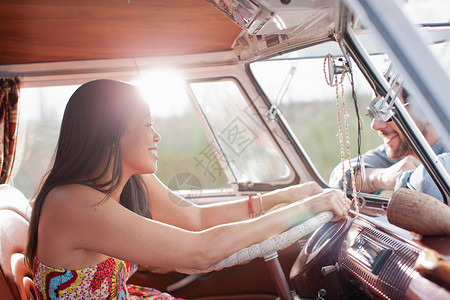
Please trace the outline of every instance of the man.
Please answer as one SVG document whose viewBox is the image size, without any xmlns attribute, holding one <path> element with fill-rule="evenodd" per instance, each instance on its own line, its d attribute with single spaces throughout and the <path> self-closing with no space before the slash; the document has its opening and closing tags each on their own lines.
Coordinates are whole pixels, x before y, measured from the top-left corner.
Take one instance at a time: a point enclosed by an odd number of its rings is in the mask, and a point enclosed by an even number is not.
<svg viewBox="0 0 450 300">
<path fill-rule="evenodd" d="M 360 170 L 355 170 L 356 176 L 356 184 L 357 190 L 368 193 L 379 193 L 383 190 L 393 190 L 401 187 L 405 187 L 427 193 L 437 198 L 442 200 L 442 196 L 438 189 L 415 155 L 413 150 L 398 127 L 393 121 L 389 120 L 387 122 L 375 119 L 372 119 L 371 128 L 378 132 L 384 143 L 375 149 L 370 150 L 362 155 L 365 172 L 365 180 L 361 181 L 361 174 Z M 434 131 L 429 123 L 413 117 L 418 127 L 447 170 L 450 170 L 450 158 L 440 142 L 437 135 Z M 332 187 L 343 188 L 342 169 L 341 163 L 332 172 L 329 183 Z M 350 169 L 347 162 L 345 168 L 348 186 L 350 189 Z M 403 89 L 401 100 L 405 103 L 408 96 L 407 92 Z M 356 167 L 357 162 L 356 158 L 351 160 L 352 167 Z"/>
</svg>

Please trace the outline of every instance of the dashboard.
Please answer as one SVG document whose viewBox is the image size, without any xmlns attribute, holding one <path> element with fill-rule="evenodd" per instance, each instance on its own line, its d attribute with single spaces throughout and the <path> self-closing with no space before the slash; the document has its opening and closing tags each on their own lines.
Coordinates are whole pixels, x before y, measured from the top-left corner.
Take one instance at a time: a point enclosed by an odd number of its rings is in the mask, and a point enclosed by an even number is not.
<svg viewBox="0 0 450 300">
<path fill-rule="evenodd" d="M 336 223 L 329 223 L 324 225 L 313 234 L 298 256 L 291 270 L 290 278 L 297 294 L 302 297 L 315 299 L 320 289 L 326 291 L 326 299 L 427 299 L 432 295 L 440 295 L 440 299 L 450 299 L 450 290 L 440 282 L 433 279 L 423 277 L 415 268 L 420 253 L 429 248 L 423 241 L 428 239 L 419 237 L 388 223 L 386 217 L 380 216 L 371 217 L 361 213 L 357 218 L 342 220 Z M 433 237 L 427 240 L 435 240 L 445 255 L 449 255 L 450 237 Z"/>
<path fill-rule="evenodd" d="M 414 277 L 418 275 L 414 268 L 415 263 L 419 254 L 419 250 L 415 249 L 407 244 L 397 239 L 392 237 L 378 229 L 360 221 L 354 221 L 341 247 L 341 252 L 339 256 L 339 261 L 345 276 L 357 286 L 363 287 L 363 292 L 380 298 L 391 299 L 403 299 L 409 284 Z"/>
</svg>

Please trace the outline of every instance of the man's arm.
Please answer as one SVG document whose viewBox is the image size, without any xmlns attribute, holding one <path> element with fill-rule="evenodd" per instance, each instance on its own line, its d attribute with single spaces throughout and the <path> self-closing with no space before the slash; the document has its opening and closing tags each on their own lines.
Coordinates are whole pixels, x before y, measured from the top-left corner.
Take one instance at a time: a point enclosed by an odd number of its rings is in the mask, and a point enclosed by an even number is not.
<svg viewBox="0 0 450 300">
<path fill-rule="evenodd" d="M 359 168 L 357 168 L 357 159 L 353 158 L 351 161 L 351 165 L 355 171 L 356 188 L 362 192 L 371 193 L 378 192 L 384 189 L 394 189 L 396 177 L 406 170 L 410 170 L 412 161 L 409 159 L 403 163 L 398 159 L 393 159 L 388 157 L 385 149 L 385 145 L 382 145 L 374 149 L 370 150 L 363 154 L 361 162 L 364 166 L 365 170 L 365 178 L 364 182 L 362 181 Z M 332 187 L 343 188 L 343 177 L 342 166 L 340 163 L 333 171 L 330 177 L 329 184 Z M 344 165 L 344 170 L 347 181 L 347 189 L 351 189 L 351 172 L 347 160 Z"/>
<path fill-rule="evenodd" d="M 381 190 L 394 190 L 397 179 L 403 172 L 411 170 L 416 168 L 421 164 L 416 158 L 411 156 L 407 156 L 398 162 L 387 168 L 375 168 L 365 167 L 365 180 L 361 180 L 361 174 L 360 170 L 356 170 L 356 188 L 362 192 L 371 193 Z"/>
<path fill-rule="evenodd" d="M 395 190 L 399 188 L 406 188 L 414 190 L 425 193 L 432 196 L 441 201 L 443 201 L 442 195 L 438 188 L 429 174 L 425 169 L 423 165 L 422 165 L 417 168 L 413 170 L 406 172 L 402 173 L 398 178 L 395 186 Z M 444 153 L 438 156 L 438 158 L 446 170 L 450 173 L 450 153 Z"/>
</svg>

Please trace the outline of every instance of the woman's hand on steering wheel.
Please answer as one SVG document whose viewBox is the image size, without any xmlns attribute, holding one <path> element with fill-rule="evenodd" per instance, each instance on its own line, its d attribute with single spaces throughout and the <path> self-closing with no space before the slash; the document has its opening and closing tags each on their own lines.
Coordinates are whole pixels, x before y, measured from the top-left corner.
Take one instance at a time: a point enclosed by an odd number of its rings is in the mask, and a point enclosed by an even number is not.
<svg viewBox="0 0 450 300">
<path fill-rule="evenodd" d="M 351 202 L 344 194 L 341 190 L 333 189 L 325 189 L 314 195 L 302 200 L 307 209 L 308 213 L 312 216 L 324 211 L 332 211 L 335 215 L 332 221 L 337 221 L 347 216 L 350 206 Z"/>
</svg>

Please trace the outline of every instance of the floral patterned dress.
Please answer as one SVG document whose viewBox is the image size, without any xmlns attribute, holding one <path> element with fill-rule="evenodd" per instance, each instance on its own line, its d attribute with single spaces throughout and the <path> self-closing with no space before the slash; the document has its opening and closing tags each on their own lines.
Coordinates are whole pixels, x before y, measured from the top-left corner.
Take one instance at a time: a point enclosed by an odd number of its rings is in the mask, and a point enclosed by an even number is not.
<svg viewBox="0 0 450 300">
<path fill-rule="evenodd" d="M 114 258 L 110 257 L 99 264 L 91 267 L 75 270 L 57 269 L 49 267 L 43 264 L 37 259 L 34 260 L 33 278 L 36 288 L 37 299 L 105 299 L 109 300 L 118 299 L 127 299 L 131 300 L 138 299 L 169 300 L 176 300 L 176 298 L 155 289 L 126 284 L 126 282 L 137 269 L 137 265 Z"/>
</svg>

